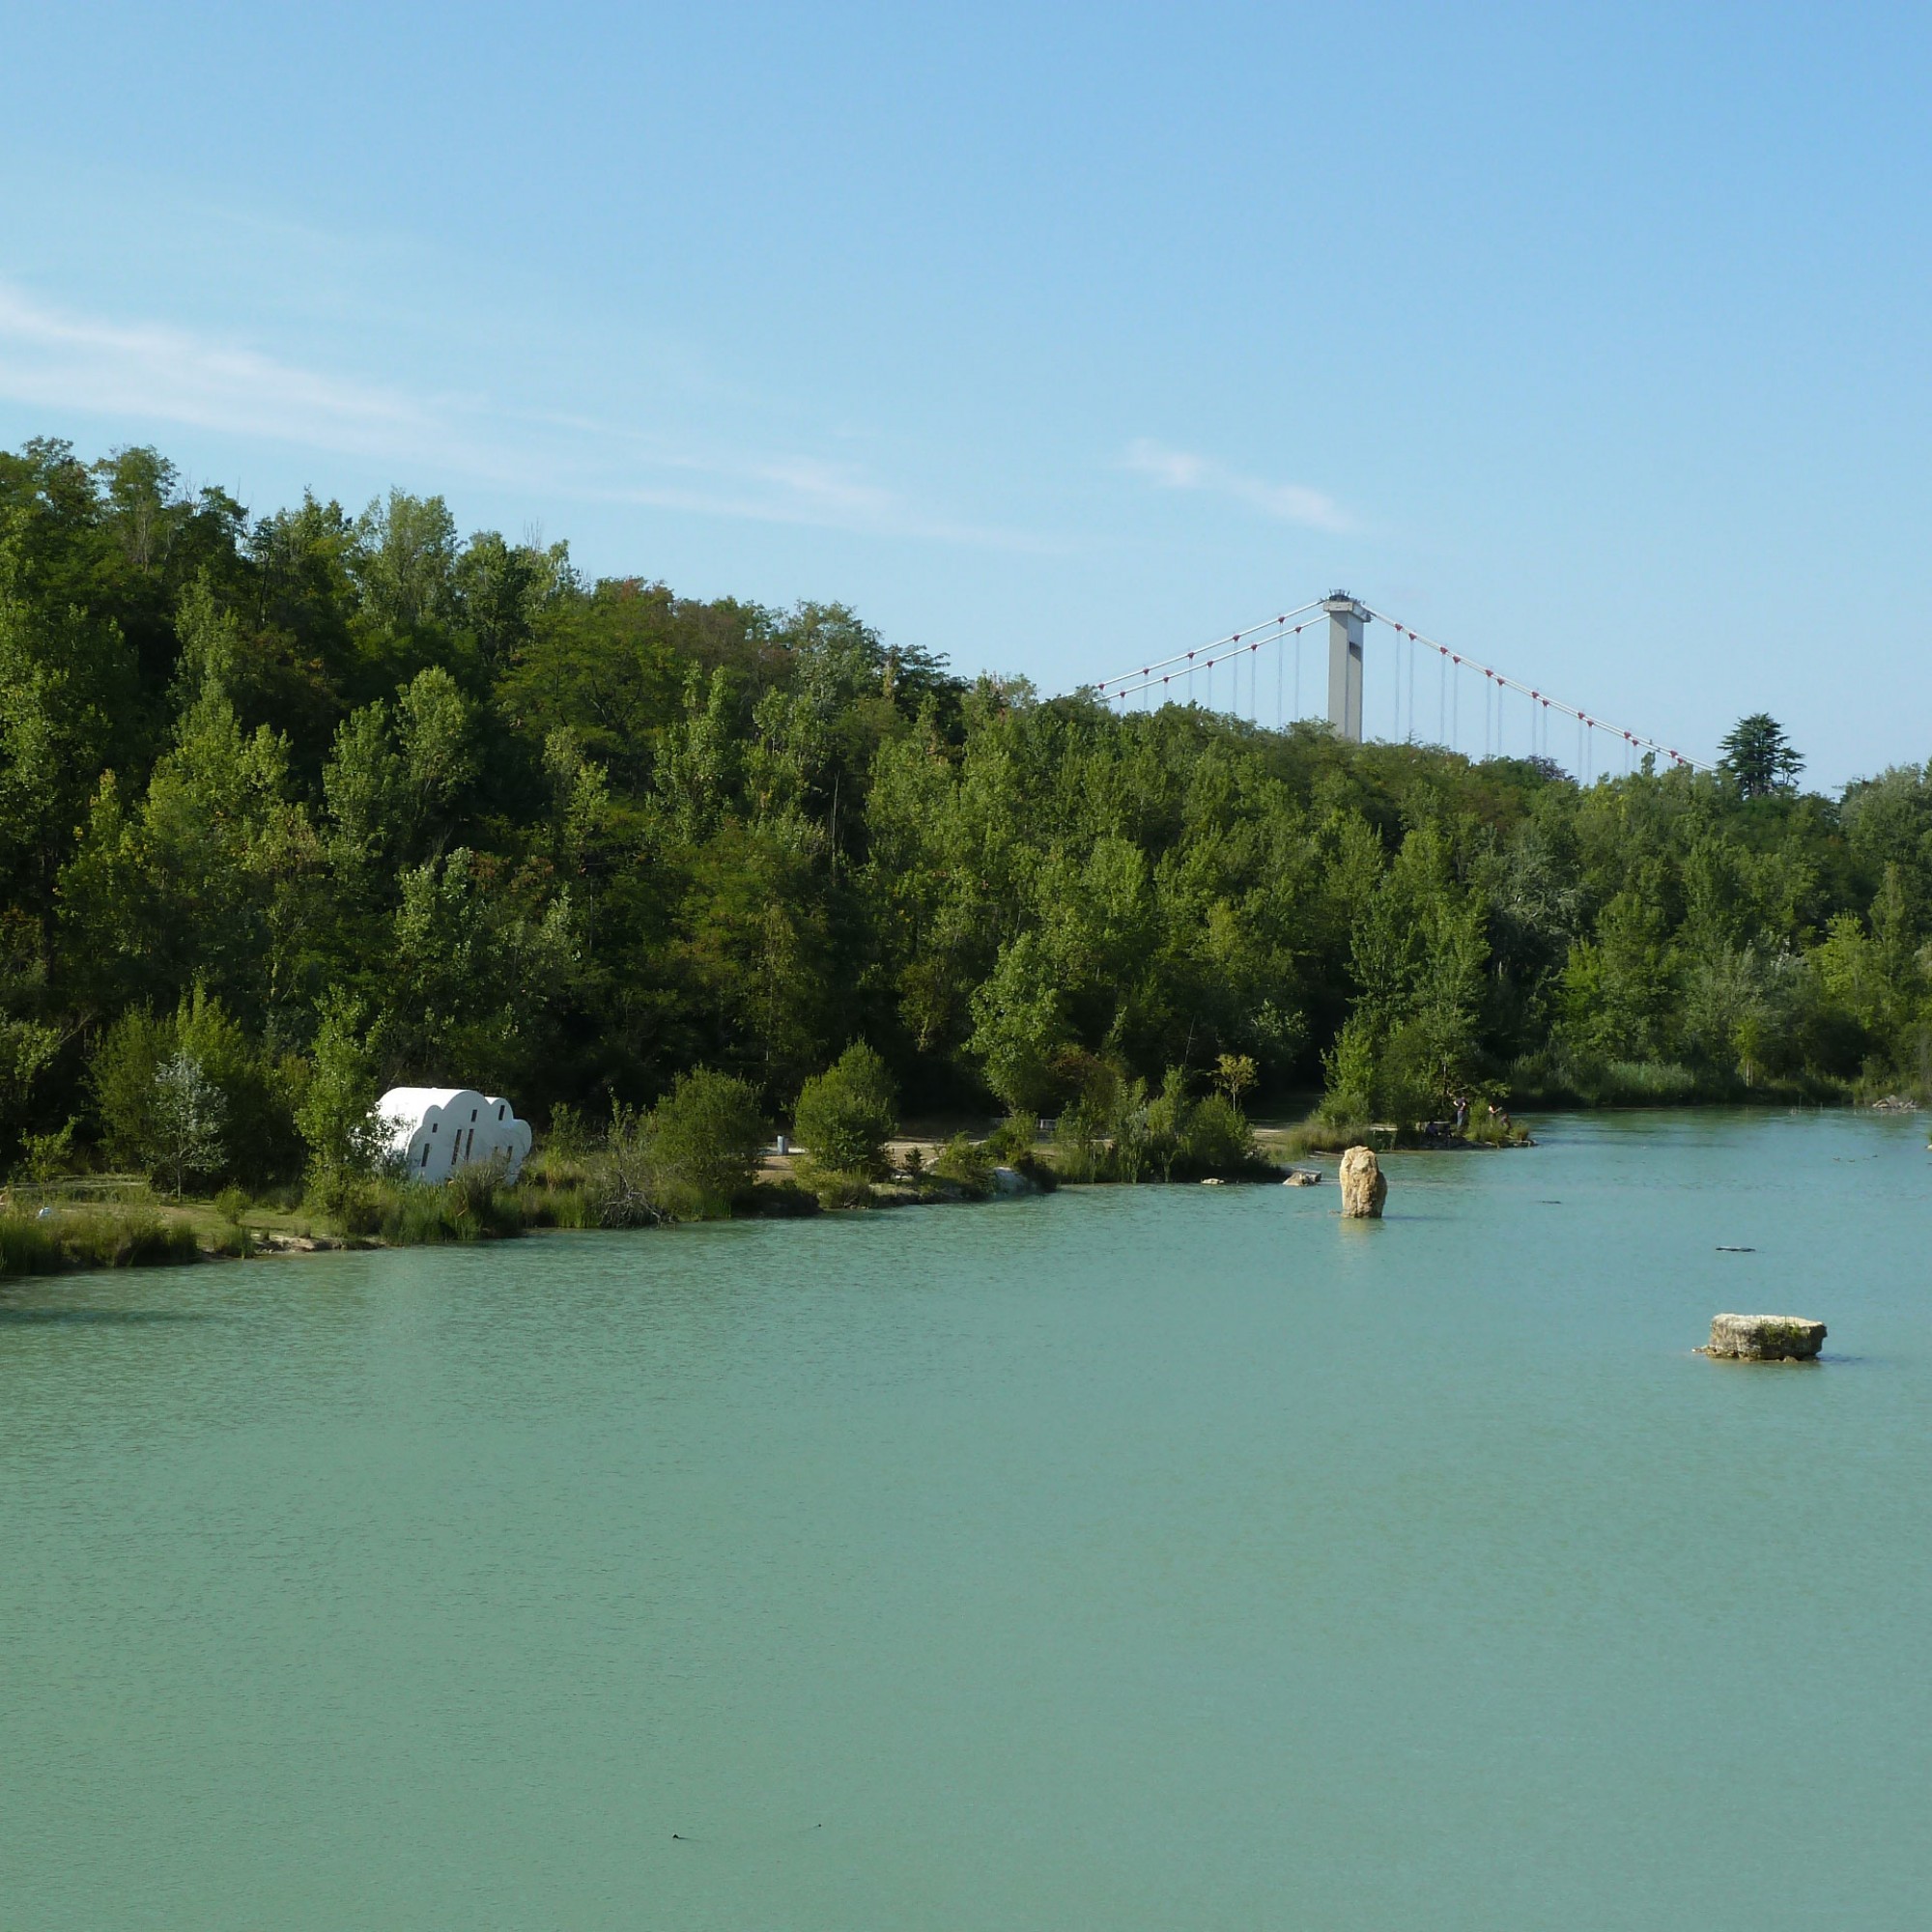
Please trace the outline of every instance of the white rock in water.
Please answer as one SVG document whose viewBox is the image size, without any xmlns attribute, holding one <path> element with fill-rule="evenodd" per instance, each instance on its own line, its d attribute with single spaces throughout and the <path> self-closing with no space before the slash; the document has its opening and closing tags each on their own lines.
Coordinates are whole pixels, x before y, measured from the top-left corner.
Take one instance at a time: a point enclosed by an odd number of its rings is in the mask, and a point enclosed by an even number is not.
<svg viewBox="0 0 1932 1932">
<path fill-rule="evenodd" d="M 1347 1150 L 1342 1158 L 1339 1178 L 1342 1190 L 1342 1213 L 1345 1218 L 1380 1218 L 1387 1193 L 1387 1179 L 1381 1174 L 1376 1152 L 1366 1146 L 1359 1145 Z"/>
<path fill-rule="evenodd" d="M 1751 1316 L 1724 1313 L 1713 1318 L 1710 1342 L 1702 1351 L 1715 1357 L 1761 1360 L 1785 1359 L 1810 1359 L 1816 1357 L 1827 1333 L 1825 1322 L 1788 1316 Z"/>
</svg>

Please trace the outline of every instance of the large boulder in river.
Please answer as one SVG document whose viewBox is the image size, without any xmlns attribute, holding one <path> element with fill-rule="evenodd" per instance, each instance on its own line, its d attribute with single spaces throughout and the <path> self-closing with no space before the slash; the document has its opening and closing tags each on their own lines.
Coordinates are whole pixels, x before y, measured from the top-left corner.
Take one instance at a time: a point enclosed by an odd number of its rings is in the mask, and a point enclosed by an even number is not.
<svg viewBox="0 0 1932 1932">
<path fill-rule="evenodd" d="M 1342 1213 L 1345 1218 L 1378 1218 L 1381 1216 L 1387 1192 L 1387 1179 L 1380 1172 L 1377 1153 L 1366 1146 L 1358 1145 L 1348 1150 L 1342 1157 L 1339 1176 L 1342 1192 Z"/>
<path fill-rule="evenodd" d="M 1725 1313 L 1713 1318 L 1710 1341 L 1703 1351 L 1712 1356 L 1757 1360 L 1790 1359 L 1808 1360 L 1816 1357 L 1828 1331 L 1824 1321 L 1786 1316 L 1748 1316 Z"/>
</svg>

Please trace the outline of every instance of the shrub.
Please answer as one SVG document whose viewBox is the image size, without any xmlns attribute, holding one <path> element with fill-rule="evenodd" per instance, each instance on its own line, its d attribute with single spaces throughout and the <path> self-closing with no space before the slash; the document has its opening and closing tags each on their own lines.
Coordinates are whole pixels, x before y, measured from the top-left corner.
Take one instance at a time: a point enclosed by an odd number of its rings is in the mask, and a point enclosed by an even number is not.
<svg viewBox="0 0 1932 1932">
<path fill-rule="evenodd" d="M 701 1069 L 679 1077 L 670 1093 L 647 1116 L 643 1125 L 644 1154 L 655 1207 L 677 1219 L 712 1218 L 728 1213 L 734 1201 L 750 1190 L 761 1158 L 767 1125 L 753 1091 L 745 1082 L 729 1075 Z"/>
<path fill-rule="evenodd" d="M 298 1059 L 277 1059 L 250 1043 L 242 1028 L 218 1000 L 198 987 L 169 1015 L 157 1017 L 144 1009 L 126 1012 L 99 1038 L 90 1060 L 89 1075 L 106 1155 L 122 1167 L 166 1176 L 172 1192 L 190 1180 L 233 1173 L 258 1185 L 288 1177 L 298 1162 L 292 1105 L 305 1070 Z"/>
<path fill-rule="evenodd" d="M 74 1171 L 73 1139 L 76 1121 L 71 1117 L 60 1129 L 43 1134 L 23 1135 L 21 1167 L 27 1180 L 45 1186 L 70 1175 Z"/>
<path fill-rule="evenodd" d="M 152 1137 L 151 1116 L 156 1074 L 174 1046 L 173 1028 L 147 1011 L 135 1009 L 124 1013 L 99 1038 L 90 1059 L 89 1077 L 100 1122 L 102 1144 L 109 1159 L 121 1168 L 145 1170 Z"/>
<path fill-rule="evenodd" d="M 831 1069 L 806 1082 L 794 1113 L 798 1137 L 811 1157 L 813 1168 L 822 1174 L 870 1179 L 884 1173 L 886 1166 L 884 1144 L 894 1130 L 896 1122 L 895 1086 L 882 1059 L 863 1042 L 849 1046 Z"/>
<path fill-rule="evenodd" d="M 1156 1157 L 1152 1119 L 1152 1105 L 1145 1080 L 1138 1078 L 1122 1084 L 1114 1112 L 1111 1167 L 1113 1178 L 1129 1184 L 1138 1184 Z"/>
<path fill-rule="evenodd" d="M 149 1118 L 148 1154 L 150 1165 L 170 1179 L 177 1202 L 189 1179 L 205 1179 L 219 1172 L 224 1160 L 225 1098 L 197 1060 L 185 1049 L 176 1051 L 157 1068 Z"/>
<path fill-rule="evenodd" d="M 651 1226 L 665 1219 L 697 1219 L 724 1216 L 751 1191 L 761 1156 L 767 1125 L 753 1088 L 730 1075 L 702 1070 L 679 1077 L 670 1093 L 646 1114 L 616 1104 L 601 1159 L 584 1166 L 584 1190 L 596 1224 L 611 1227 Z"/>
<path fill-rule="evenodd" d="M 1255 1164 L 1261 1158 L 1247 1117 L 1227 1097 L 1216 1093 L 1202 1099 L 1191 1107 L 1181 1139 L 1179 1158 L 1191 1170 L 1208 1173 L 1236 1171 Z"/>
<path fill-rule="evenodd" d="M 1009 1114 L 987 1137 L 983 1145 L 995 1163 L 1017 1165 L 1032 1156 L 1037 1132 L 1036 1117 L 1021 1111 Z"/>
<path fill-rule="evenodd" d="M 955 1133 L 934 1159 L 931 1171 L 935 1176 L 977 1195 L 983 1196 L 992 1190 L 995 1162 L 987 1147 L 974 1143 L 966 1132 Z"/>
<path fill-rule="evenodd" d="M 378 1092 L 374 1053 L 361 1031 L 361 1005 L 339 993 L 321 1003 L 321 1022 L 312 1053 L 312 1070 L 297 1115 L 297 1124 L 309 1151 L 308 1179 L 311 1195 L 327 1209 L 339 1215 L 347 1210 L 356 1183 L 377 1172 L 384 1138 L 383 1126 L 372 1117 Z"/>
<path fill-rule="evenodd" d="M 1148 1164 L 1158 1167 L 1163 1181 L 1171 1179 L 1175 1163 L 1180 1158 L 1184 1141 L 1194 1106 L 1186 1093 L 1186 1075 L 1180 1067 L 1167 1069 L 1159 1094 L 1146 1103 L 1146 1141 L 1143 1157 Z"/>
<path fill-rule="evenodd" d="M 504 1184 L 504 1163 L 500 1160 L 472 1162 L 457 1170 L 438 1190 L 406 1185 L 401 1191 L 408 1193 L 441 1192 L 448 1216 L 459 1231 L 458 1238 L 501 1237 L 521 1233 L 523 1224 L 516 1194 Z"/>
<path fill-rule="evenodd" d="M 655 1191 L 648 1154 L 648 1142 L 645 1116 L 614 1103 L 611 1124 L 606 1136 L 605 1155 L 597 1170 L 591 1190 L 599 1225 L 611 1228 L 631 1228 L 655 1225 L 665 1217 L 655 1202 Z"/>
<path fill-rule="evenodd" d="M 1063 1180 L 1074 1183 L 1090 1182 L 1110 1178 L 1111 1166 L 1106 1131 L 1107 1122 L 1101 1108 L 1083 1097 L 1068 1105 L 1059 1117 L 1053 1143 L 1055 1170 Z"/>
<path fill-rule="evenodd" d="M 544 1144 L 548 1151 L 565 1161 L 581 1160 L 592 1151 L 593 1135 L 581 1111 L 566 1102 L 557 1104 L 553 1110 Z"/>
</svg>

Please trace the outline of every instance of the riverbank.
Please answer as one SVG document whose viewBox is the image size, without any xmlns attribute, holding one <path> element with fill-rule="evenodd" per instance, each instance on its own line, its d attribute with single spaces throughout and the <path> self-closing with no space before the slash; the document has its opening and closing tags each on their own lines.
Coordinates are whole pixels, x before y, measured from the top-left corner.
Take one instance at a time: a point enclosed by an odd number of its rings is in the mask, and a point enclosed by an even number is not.
<svg viewBox="0 0 1932 1932">
<path fill-rule="evenodd" d="M 304 1202 L 292 1189 L 261 1201 L 233 1188 L 214 1198 L 172 1200 L 156 1194 L 138 1175 L 101 1176 L 0 1190 L 0 1280 L 71 1272 L 289 1255 L 489 1242 L 547 1232 L 633 1230 L 704 1218 L 771 1220 L 932 1206 L 966 1206 L 1055 1191 L 1062 1186 L 1279 1180 L 1288 1171 L 1264 1153 L 1209 1173 L 1115 1175 L 1044 1137 L 1016 1154 L 997 1131 L 976 1139 L 964 1132 L 900 1135 L 889 1144 L 882 1175 L 824 1175 L 798 1150 L 767 1151 L 751 1184 L 731 1197 L 726 1212 L 679 1215 L 625 1194 L 597 1151 L 537 1152 L 515 1186 L 478 1167 L 436 1187 L 378 1179 L 355 1183 L 332 1207 Z"/>
<path fill-rule="evenodd" d="M 507 1187 L 480 1171 L 437 1187 L 371 1181 L 354 1190 L 334 1210 L 288 1200 L 250 1201 L 234 1189 L 221 1198 L 173 1200 L 156 1195 L 136 1177 L 104 1177 L 71 1183 L 13 1187 L 0 1194 L 0 1279 L 285 1255 L 433 1246 L 510 1239 L 541 1232 L 614 1230 L 672 1223 L 670 1213 L 611 1212 L 576 1161 Z M 837 1210 L 968 1204 L 1009 1194 L 1052 1191 L 1051 1172 L 990 1168 L 983 1186 L 924 1173 L 845 1183 L 832 1202 L 799 1182 L 791 1156 L 773 1156 L 751 1186 L 731 1202 L 729 1219 L 792 1219 Z"/>
<path fill-rule="evenodd" d="M 600 1151 L 539 1150 L 514 1188 L 478 1169 L 438 1188 L 384 1181 L 360 1182 L 332 1210 L 301 1200 L 293 1188 L 260 1200 L 231 1189 L 214 1198 L 172 1200 L 155 1193 L 141 1176 L 108 1175 L 0 1189 L 0 1280 L 102 1269 L 178 1265 L 214 1260 L 487 1242 L 561 1230 L 591 1231 L 670 1224 L 676 1215 L 615 1203 Z M 718 1219 L 786 1219 L 927 1206 L 964 1206 L 1066 1186 L 1192 1185 L 1202 1181 L 1276 1182 L 1293 1178 L 1296 1164 L 1331 1159 L 1357 1143 L 1383 1151 L 1482 1152 L 1535 1147 L 1536 1139 L 1522 1126 L 1481 1120 L 1466 1134 L 1435 1134 L 1391 1122 L 1333 1122 L 1311 1118 L 1253 1123 L 1254 1158 L 1203 1169 L 1122 1172 L 1082 1146 L 1046 1133 L 1013 1155 L 1009 1129 L 985 1122 L 925 1121 L 886 1145 L 886 1173 L 876 1178 L 817 1176 L 798 1150 L 765 1151 L 753 1181 Z M 1889 1096 L 1876 1111 L 1904 1111 L 1912 1103 Z"/>
</svg>

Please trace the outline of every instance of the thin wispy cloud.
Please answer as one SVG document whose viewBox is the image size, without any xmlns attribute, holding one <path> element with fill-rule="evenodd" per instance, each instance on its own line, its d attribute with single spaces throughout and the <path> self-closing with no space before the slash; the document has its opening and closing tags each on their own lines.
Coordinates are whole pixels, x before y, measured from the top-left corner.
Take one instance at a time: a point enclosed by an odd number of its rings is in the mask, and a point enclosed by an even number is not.
<svg viewBox="0 0 1932 1932">
<path fill-rule="evenodd" d="M 1273 481 L 1234 469 L 1213 458 L 1170 448 L 1146 439 L 1131 443 L 1122 467 L 1162 489 L 1210 494 L 1235 501 L 1275 520 L 1332 534 L 1345 534 L 1356 526 L 1327 494 L 1301 484 Z"/>
<path fill-rule="evenodd" d="M 330 375 L 161 323 L 114 321 L 64 311 L 0 283 L 0 397 L 55 415 L 83 412 L 130 432 L 136 425 L 166 424 L 475 476 L 549 496 L 658 508 L 695 515 L 997 549 L 1044 550 L 1051 544 L 1030 533 L 982 526 L 940 514 L 845 465 L 808 455 L 715 452 L 680 448 L 616 422 L 551 412 L 499 409 L 459 396 L 428 396 Z"/>
<path fill-rule="evenodd" d="M 40 408 L 77 411 L 122 419 L 156 420 L 355 453 L 403 453 L 436 429 L 432 413 L 399 393 L 318 374 L 237 346 L 216 343 L 166 325 L 117 323 L 57 310 L 0 284 L 0 396 Z"/>
</svg>

